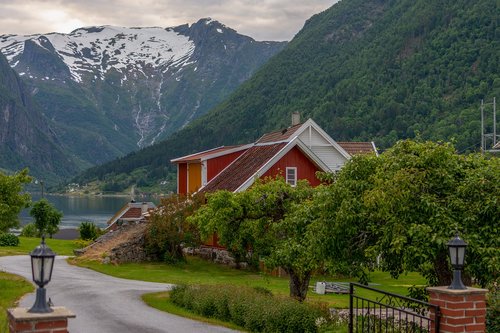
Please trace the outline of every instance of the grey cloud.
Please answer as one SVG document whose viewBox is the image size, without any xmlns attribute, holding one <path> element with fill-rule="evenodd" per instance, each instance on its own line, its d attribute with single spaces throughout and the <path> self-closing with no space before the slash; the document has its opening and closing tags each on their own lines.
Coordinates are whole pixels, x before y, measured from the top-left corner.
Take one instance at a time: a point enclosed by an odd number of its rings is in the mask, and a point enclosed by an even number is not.
<svg viewBox="0 0 500 333">
<path fill-rule="evenodd" d="M 160 26 L 165 27 L 194 22 L 203 17 L 211 17 L 236 30 L 240 33 L 250 36 L 258 40 L 290 40 L 302 27 L 305 21 L 314 14 L 324 10 L 339 0 L 181 0 L 166 0 L 162 1 L 150 0 L 135 1 L 127 0 L 62 0 L 54 1 L 32 0 L 0 0 L 0 33 L 42 33 L 54 30 L 62 26 L 65 22 L 50 22 L 33 14 L 51 8 L 65 13 L 68 19 L 73 19 L 86 25 L 151 26 Z M 73 26 L 69 31 L 79 27 Z"/>
</svg>

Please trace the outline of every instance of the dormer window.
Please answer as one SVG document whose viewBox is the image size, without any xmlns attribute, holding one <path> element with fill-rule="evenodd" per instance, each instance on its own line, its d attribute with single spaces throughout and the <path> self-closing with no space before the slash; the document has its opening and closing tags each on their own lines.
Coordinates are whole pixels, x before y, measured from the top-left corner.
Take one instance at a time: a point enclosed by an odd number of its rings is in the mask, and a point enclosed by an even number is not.
<svg viewBox="0 0 500 333">
<path fill-rule="evenodd" d="M 286 170 L 286 182 L 292 186 L 296 186 L 297 182 L 297 168 L 295 167 L 287 167 Z"/>
</svg>

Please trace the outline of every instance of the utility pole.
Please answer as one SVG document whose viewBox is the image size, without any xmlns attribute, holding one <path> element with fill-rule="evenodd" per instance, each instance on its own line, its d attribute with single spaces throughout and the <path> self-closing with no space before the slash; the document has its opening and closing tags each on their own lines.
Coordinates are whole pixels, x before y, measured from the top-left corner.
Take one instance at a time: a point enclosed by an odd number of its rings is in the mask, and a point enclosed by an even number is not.
<svg viewBox="0 0 500 333">
<path fill-rule="evenodd" d="M 481 103 L 481 108 L 480 106 L 481 114 L 481 152 L 484 153 L 485 149 L 485 145 L 484 126 L 484 101 L 482 98 Z"/>
<path fill-rule="evenodd" d="M 490 103 L 484 103 L 484 100 L 481 100 L 481 104 L 480 108 L 481 114 L 481 152 L 483 153 L 490 150 L 497 144 L 498 140 L 496 126 L 497 119 L 496 118 L 496 97 L 493 97 L 493 101 Z M 489 127 L 485 120 L 485 105 L 492 105 L 492 121 L 493 123 L 491 127 Z M 487 126 L 492 129 L 486 129 Z M 491 144 L 491 147 L 488 145 Z M 489 131 L 492 130 L 492 132 Z"/>
<path fill-rule="evenodd" d="M 40 180 L 41 190 L 41 197 L 43 200 L 44 196 L 44 181 L 42 180 Z"/>
<path fill-rule="evenodd" d="M 497 139 L 496 132 L 496 97 L 494 97 L 493 100 L 493 147 L 495 147 L 496 143 L 496 137 Z"/>
</svg>

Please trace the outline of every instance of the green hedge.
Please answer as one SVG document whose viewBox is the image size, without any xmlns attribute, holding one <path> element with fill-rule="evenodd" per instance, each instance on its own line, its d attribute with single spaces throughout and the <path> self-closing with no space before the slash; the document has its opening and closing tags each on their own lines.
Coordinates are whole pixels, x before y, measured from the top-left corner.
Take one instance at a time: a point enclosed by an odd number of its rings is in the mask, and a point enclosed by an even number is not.
<svg viewBox="0 0 500 333">
<path fill-rule="evenodd" d="M 205 317 L 210 317 L 234 323 L 251 332 L 288 332 L 292 333 L 309 332 L 318 332 L 319 328 L 318 323 L 327 323 L 329 317 L 328 307 L 317 304 L 300 303 L 290 298 L 275 297 L 267 290 L 236 286 L 219 285 L 187 286 L 175 287 L 170 294 L 170 298 L 173 303 Z"/>
</svg>

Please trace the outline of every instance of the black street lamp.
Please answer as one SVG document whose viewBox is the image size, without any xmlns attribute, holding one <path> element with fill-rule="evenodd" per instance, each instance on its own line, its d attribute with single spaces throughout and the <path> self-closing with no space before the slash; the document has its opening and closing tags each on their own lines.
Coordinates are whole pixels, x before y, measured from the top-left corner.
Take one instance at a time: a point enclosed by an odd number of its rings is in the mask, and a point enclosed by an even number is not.
<svg viewBox="0 0 500 333">
<path fill-rule="evenodd" d="M 451 264 L 454 270 L 453 279 L 451 284 L 447 289 L 452 289 L 463 290 L 468 288 L 463 284 L 461 277 L 461 272 L 464 266 L 465 253 L 467 245 L 467 243 L 459 237 L 458 232 L 457 232 L 456 236 L 448 242 L 449 254 L 450 254 Z"/>
<path fill-rule="evenodd" d="M 30 254 L 33 280 L 39 287 L 36 292 L 36 299 L 34 304 L 28 312 L 33 313 L 48 313 L 54 311 L 48 305 L 46 299 L 46 289 L 43 287 L 50 282 L 53 268 L 54 260 L 56 254 L 45 244 L 45 238 L 43 235 L 41 244 L 34 249 Z"/>
</svg>

